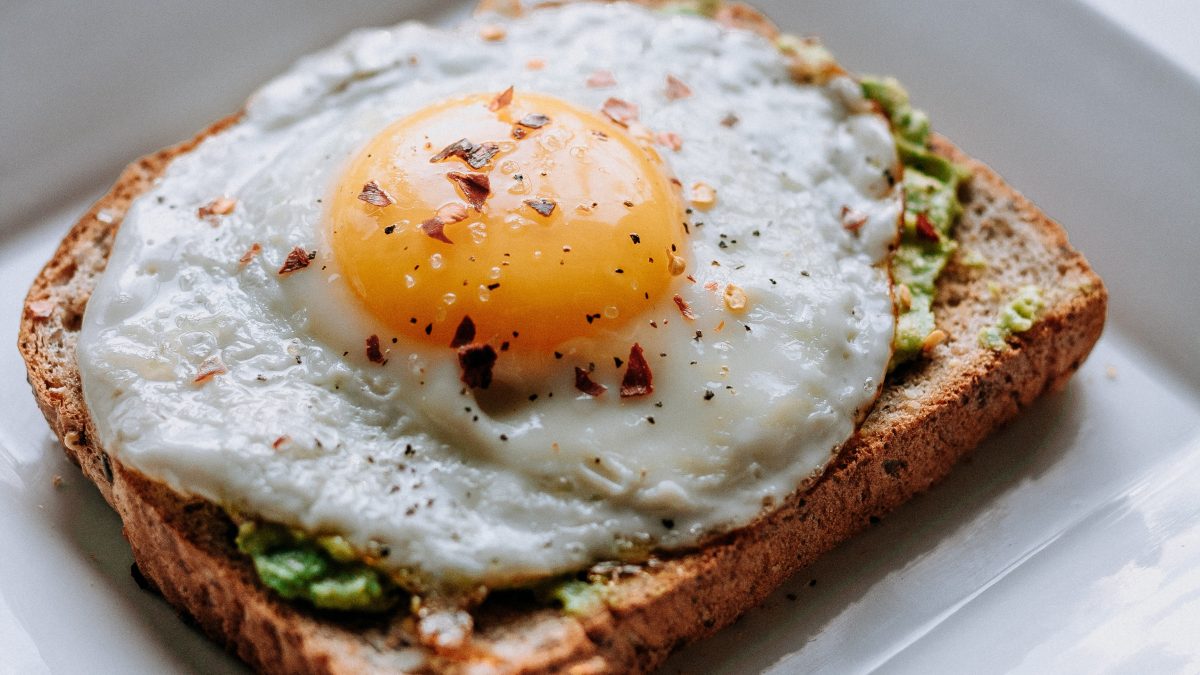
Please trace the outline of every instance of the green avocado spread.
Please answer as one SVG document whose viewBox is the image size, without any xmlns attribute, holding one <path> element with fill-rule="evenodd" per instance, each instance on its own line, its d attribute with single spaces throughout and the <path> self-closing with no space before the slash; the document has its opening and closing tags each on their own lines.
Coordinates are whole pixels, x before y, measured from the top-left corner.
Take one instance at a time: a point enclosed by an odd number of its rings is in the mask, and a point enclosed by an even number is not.
<svg viewBox="0 0 1200 675">
<path fill-rule="evenodd" d="M 249 521 L 240 525 L 236 539 L 237 549 L 251 558 L 261 581 L 284 598 L 306 600 L 316 607 L 324 609 L 373 612 L 388 610 L 395 605 L 401 594 L 385 576 L 362 562 L 359 555 L 343 538 L 336 536 L 310 536 L 300 531 L 273 524 Z"/>
<path fill-rule="evenodd" d="M 1001 351 L 1008 348 L 1007 339 L 1014 334 L 1026 331 L 1032 327 L 1037 316 L 1044 308 L 1045 303 L 1042 291 L 1038 286 L 1028 285 L 1020 288 L 1016 293 L 1002 308 L 995 324 L 982 330 L 979 335 L 979 345 L 995 350 Z"/>
<path fill-rule="evenodd" d="M 571 580 L 559 583 L 551 587 L 550 595 L 554 601 L 561 605 L 562 611 L 566 614 L 574 616 L 585 616 L 597 610 L 604 602 L 604 586 L 598 583 L 576 580 Z"/>
<path fill-rule="evenodd" d="M 920 356 L 925 341 L 936 328 L 932 305 L 936 292 L 936 281 L 956 247 L 950 232 L 962 209 L 957 193 L 959 186 L 969 175 L 965 169 L 933 153 L 929 146 L 930 126 L 928 116 L 910 105 L 907 93 L 894 78 L 865 77 L 860 80 L 864 96 L 878 103 L 891 122 L 895 136 L 898 153 L 904 166 L 903 186 L 905 201 L 904 219 L 898 248 L 893 259 L 893 278 L 897 291 L 897 325 L 893 343 L 894 352 L 890 369 Z"/>
</svg>

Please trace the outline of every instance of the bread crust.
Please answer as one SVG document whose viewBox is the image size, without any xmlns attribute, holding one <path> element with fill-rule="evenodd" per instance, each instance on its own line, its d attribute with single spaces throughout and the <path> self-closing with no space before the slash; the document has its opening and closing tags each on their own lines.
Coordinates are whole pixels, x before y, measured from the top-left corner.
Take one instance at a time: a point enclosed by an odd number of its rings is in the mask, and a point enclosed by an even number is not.
<svg viewBox="0 0 1200 675">
<path fill-rule="evenodd" d="M 1043 393 L 1061 387 L 1087 356 L 1103 329 L 1108 293 L 1081 254 L 1070 247 L 1063 229 L 981 163 L 969 158 L 942 137 L 934 138 L 934 150 L 975 172 L 964 193 L 965 213 L 956 229 L 961 252 L 969 249 L 993 261 L 985 272 L 952 260 L 940 283 L 934 312 L 950 339 L 933 350 L 932 359 L 894 372 L 875 407 L 820 480 L 749 525 L 695 551 L 656 560 L 609 582 L 606 605 L 583 617 L 515 600 L 485 603 L 476 613 L 476 631 L 470 650 L 453 658 L 434 655 L 416 645 L 412 620 L 403 612 L 379 619 L 345 618 L 282 601 L 258 582 L 251 564 L 233 548 L 233 525 L 217 506 L 179 495 L 108 457 L 98 443 L 81 391 L 75 346 L 83 310 L 106 261 L 117 229 L 131 201 L 146 190 L 171 160 L 237 121 L 235 115 L 208 128 L 193 139 L 131 163 L 111 190 L 76 223 L 30 288 L 20 326 L 19 345 L 37 402 L 68 454 L 120 515 L 138 567 L 163 596 L 210 636 L 263 672 L 315 673 L 414 671 L 479 672 L 642 672 L 652 669 L 681 645 L 712 634 L 755 605 L 800 568 L 941 479 L 961 456 Z M 1000 302 L 988 284 L 1013 289 L 1028 282 L 1041 286 L 1048 306 L 1030 331 L 1012 337 L 1009 350 L 993 351 L 978 345 L 978 330 L 994 319 Z"/>
</svg>

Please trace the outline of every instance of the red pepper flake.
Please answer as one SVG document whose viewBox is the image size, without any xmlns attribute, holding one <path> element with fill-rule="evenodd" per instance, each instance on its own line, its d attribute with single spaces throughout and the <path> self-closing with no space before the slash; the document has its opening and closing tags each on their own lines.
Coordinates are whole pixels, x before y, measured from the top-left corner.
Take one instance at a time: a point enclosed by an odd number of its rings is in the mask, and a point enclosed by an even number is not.
<svg viewBox="0 0 1200 675">
<path fill-rule="evenodd" d="M 445 174 L 460 190 L 468 204 L 479 212 L 483 204 L 490 194 L 490 179 L 486 174 L 478 173 L 465 173 L 453 171 Z"/>
<path fill-rule="evenodd" d="M 518 120 L 517 124 L 526 128 L 535 129 L 541 128 L 550 122 L 550 118 L 544 114 L 536 113 L 530 113 Z"/>
<path fill-rule="evenodd" d="M 519 126 L 513 126 L 511 133 L 512 138 L 516 140 L 522 140 L 527 136 L 528 132 L 524 129 Z"/>
<path fill-rule="evenodd" d="M 555 209 L 556 203 L 552 200 L 545 198 L 537 198 L 533 199 L 528 199 L 523 202 L 543 217 L 549 217 Z"/>
<path fill-rule="evenodd" d="M 575 388 L 583 393 L 594 397 L 599 396 L 607 390 L 607 387 L 592 380 L 588 371 L 575 366 Z"/>
<path fill-rule="evenodd" d="M 279 450 L 283 445 L 291 440 L 289 436 L 285 435 L 280 435 L 272 444 L 272 449 Z"/>
<path fill-rule="evenodd" d="M 728 113 L 720 122 L 720 124 L 728 128 L 732 128 L 733 126 L 737 125 L 740 120 L 737 115 L 733 113 Z"/>
<path fill-rule="evenodd" d="M 221 360 L 219 356 L 214 354 L 206 359 L 201 363 L 195 376 L 193 382 L 199 384 L 205 383 L 218 375 L 224 374 L 228 372 L 226 367 Z"/>
<path fill-rule="evenodd" d="M 650 368 L 643 355 L 643 348 L 636 342 L 632 347 L 627 362 L 627 368 L 621 384 L 620 394 L 622 398 L 646 395 L 653 392 L 652 375 Z"/>
<path fill-rule="evenodd" d="M 471 343 L 458 348 L 457 354 L 462 372 L 461 381 L 471 388 L 487 389 L 492 381 L 492 370 L 497 358 L 497 353 L 493 347 L 487 344 Z"/>
<path fill-rule="evenodd" d="M 55 304 L 51 299 L 42 299 L 29 303 L 28 310 L 31 316 L 36 319 L 44 319 L 48 318 L 52 315 Z"/>
<path fill-rule="evenodd" d="M 241 257 L 239 260 L 239 265 L 245 265 L 250 263 L 256 255 L 260 253 L 262 249 L 261 245 L 255 241 L 251 246 Z"/>
<path fill-rule="evenodd" d="M 916 219 L 916 231 L 919 236 L 928 240 L 936 242 L 940 240 L 939 234 L 934 226 L 925 213 L 918 213 Z"/>
<path fill-rule="evenodd" d="M 756 33 L 774 42 L 778 37 L 778 28 L 764 15 L 750 6 L 743 3 L 725 3 L 716 13 L 714 17 L 717 23 L 727 28 L 745 30 Z"/>
<path fill-rule="evenodd" d="M 512 85 L 496 96 L 488 105 L 488 110 L 492 112 L 496 112 L 508 106 L 513 101 L 514 87 Z"/>
<path fill-rule="evenodd" d="M 452 156 L 456 156 L 465 161 L 471 152 L 475 149 L 476 145 L 466 138 L 462 138 L 444 148 L 430 159 L 430 163 L 435 163 L 440 162 Z"/>
<path fill-rule="evenodd" d="M 314 259 L 316 255 L 316 251 L 309 252 L 301 247 L 297 246 L 290 251 L 281 267 L 278 271 L 278 275 L 285 275 L 305 268 L 309 266 L 310 261 Z"/>
<path fill-rule="evenodd" d="M 691 320 L 696 317 L 689 304 L 681 295 L 675 293 L 673 300 L 684 318 Z"/>
<path fill-rule="evenodd" d="M 480 169 L 487 165 L 491 160 L 499 151 L 499 147 L 496 143 L 486 142 L 478 145 L 471 151 L 465 159 L 468 165 L 475 169 Z"/>
<path fill-rule="evenodd" d="M 369 361 L 381 365 L 385 365 L 388 360 L 383 354 L 378 335 L 372 334 L 365 340 L 366 351 L 366 355 Z"/>
<path fill-rule="evenodd" d="M 681 136 L 674 132 L 658 132 L 655 137 L 657 143 L 669 148 L 674 151 L 678 151 L 682 149 L 683 140 Z"/>
<path fill-rule="evenodd" d="M 856 235 L 866 223 L 868 219 L 867 215 L 853 209 L 847 205 L 843 205 L 841 211 L 841 218 L 843 227 L 847 230 Z"/>
<path fill-rule="evenodd" d="M 630 123 L 638 119 L 639 110 L 635 104 L 616 98 L 611 97 L 604 102 L 602 108 L 602 112 L 613 121 L 622 126 L 628 127 Z"/>
<path fill-rule="evenodd" d="M 666 77 L 667 88 L 666 89 L 666 97 L 670 100 L 676 100 L 689 97 L 693 94 L 689 86 L 669 73 Z"/>
<path fill-rule="evenodd" d="M 393 198 L 374 181 L 372 180 L 364 184 L 360 193 L 357 197 L 360 200 L 372 205 L 379 207 L 385 207 L 395 203 Z"/>
<path fill-rule="evenodd" d="M 476 328 L 472 319 L 468 316 L 464 316 L 457 328 L 454 336 L 449 346 L 456 349 L 473 342 L 476 334 Z"/>
<path fill-rule="evenodd" d="M 452 156 L 458 157 L 475 169 L 479 169 L 487 165 L 490 160 L 499 152 L 499 147 L 496 143 L 488 142 L 476 144 L 465 138 L 462 138 L 447 146 L 429 160 L 433 163 L 441 162 Z"/>
<path fill-rule="evenodd" d="M 588 77 L 586 81 L 586 85 L 591 88 L 602 88 L 614 86 L 617 83 L 612 72 L 607 70 L 597 70 Z"/>
<path fill-rule="evenodd" d="M 236 200 L 222 196 L 213 200 L 209 203 L 198 208 L 197 213 L 198 217 L 204 219 L 208 219 L 213 217 L 226 215 L 232 212 L 237 204 Z"/>
<path fill-rule="evenodd" d="M 465 219 L 467 214 L 466 208 L 459 204 L 452 203 L 441 207 L 435 216 L 422 222 L 420 228 L 428 237 L 447 243 L 454 243 L 444 233 L 444 226 Z"/>
</svg>

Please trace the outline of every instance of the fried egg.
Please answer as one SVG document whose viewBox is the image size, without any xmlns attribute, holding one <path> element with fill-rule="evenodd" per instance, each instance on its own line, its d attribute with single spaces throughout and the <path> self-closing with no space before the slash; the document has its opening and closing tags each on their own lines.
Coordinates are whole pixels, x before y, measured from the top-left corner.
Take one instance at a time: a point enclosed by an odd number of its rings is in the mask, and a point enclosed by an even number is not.
<svg viewBox="0 0 1200 675">
<path fill-rule="evenodd" d="M 886 370 L 895 323 L 887 262 L 902 208 L 892 133 L 845 76 L 817 86 L 794 83 L 779 47 L 758 34 L 626 4 L 586 3 L 538 10 L 495 27 L 474 22 L 450 31 L 412 23 L 359 33 L 302 61 L 254 95 L 239 120 L 174 161 L 151 189 L 132 204 L 86 313 L 78 350 L 85 397 L 104 447 L 124 464 L 185 494 L 203 496 L 231 511 L 324 534 L 339 534 L 412 588 L 504 587 L 578 570 L 600 560 L 638 558 L 653 550 L 685 547 L 749 522 L 820 472 L 874 402 Z"/>
</svg>

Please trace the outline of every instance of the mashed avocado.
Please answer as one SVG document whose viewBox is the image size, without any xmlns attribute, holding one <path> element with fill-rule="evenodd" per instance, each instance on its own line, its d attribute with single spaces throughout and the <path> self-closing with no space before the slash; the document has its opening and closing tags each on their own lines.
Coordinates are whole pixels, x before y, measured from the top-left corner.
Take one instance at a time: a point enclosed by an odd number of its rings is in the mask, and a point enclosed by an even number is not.
<svg viewBox="0 0 1200 675">
<path fill-rule="evenodd" d="M 248 521 L 239 526 L 236 544 L 240 551 L 250 556 L 261 581 L 286 599 L 303 599 L 322 609 L 375 612 L 386 610 L 394 606 L 400 595 L 391 582 L 383 575 L 360 561 L 357 553 L 340 536 L 314 537 L 279 525 Z"/>
<path fill-rule="evenodd" d="M 965 169 L 933 153 L 929 147 L 930 123 L 925 113 L 911 107 L 907 93 L 895 79 L 866 77 L 860 80 L 864 96 L 878 103 L 890 120 L 895 134 L 898 153 L 904 165 L 905 215 L 898 249 L 893 260 L 893 278 L 897 287 L 898 321 L 893 344 L 894 354 L 889 369 L 919 356 L 926 339 L 936 328 L 932 305 L 936 292 L 936 281 L 956 247 L 950 232 L 962 209 L 957 193 L 960 183 L 970 175 Z"/>
<path fill-rule="evenodd" d="M 553 586 L 549 594 L 551 598 L 559 603 L 564 613 L 573 616 L 583 616 L 594 612 L 603 604 L 605 587 L 600 584 L 577 580 L 569 580 Z"/>
<path fill-rule="evenodd" d="M 995 325 L 981 330 L 979 337 L 979 345 L 998 351 L 1008 349 L 1007 338 L 1016 333 L 1023 332 L 1031 328 L 1037 316 L 1045 306 L 1042 290 L 1038 286 L 1028 285 L 1020 288 L 1017 292 L 1002 309 Z"/>
</svg>

